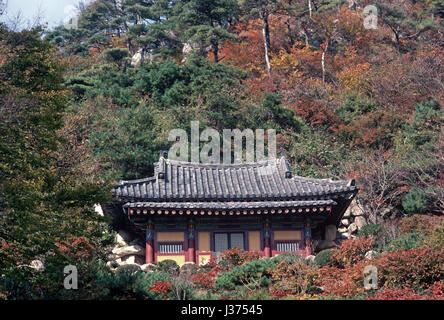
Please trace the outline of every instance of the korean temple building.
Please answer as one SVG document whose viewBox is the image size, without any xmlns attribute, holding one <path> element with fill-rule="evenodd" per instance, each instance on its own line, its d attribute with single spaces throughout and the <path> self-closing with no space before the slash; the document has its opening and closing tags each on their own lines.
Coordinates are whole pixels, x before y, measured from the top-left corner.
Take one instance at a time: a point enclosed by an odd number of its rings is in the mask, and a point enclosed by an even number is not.
<svg viewBox="0 0 444 320">
<path fill-rule="evenodd" d="M 223 251 L 236 247 L 248 251 L 261 253 L 264 257 L 271 257 L 284 252 L 298 252 L 305 256 L 313 254 L 313 239 L 323 240 L 326 226 L 331 225 L 338 226 L 345 211 L 358 191 L 354 180 L 342 181 L 333 181 L 329 179 L 313 179 L 294 176 L 284 154 L 272 160 L 247 164 L 209 164 L 193 163 L 166 159 L 162 153 L 159 160 L 155 165 L 154 176 L 146 179 L 122 181 L 114 187 L 113 192 L 115 199 L 114 203 L 124 215 L 127 222 L 146 242 L 146 263 L 153 263 L 168 259 L 175 260 L 180 266 L 186 262 L 202 263 L 217 257 Z"/>
</svg>

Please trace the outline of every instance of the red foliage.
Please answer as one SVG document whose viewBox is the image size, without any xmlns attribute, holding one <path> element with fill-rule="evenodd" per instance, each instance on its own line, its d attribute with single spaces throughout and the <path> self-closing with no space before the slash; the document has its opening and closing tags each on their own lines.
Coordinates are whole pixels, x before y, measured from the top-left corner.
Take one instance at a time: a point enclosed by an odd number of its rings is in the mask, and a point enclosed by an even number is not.
<svg viewBox="0 0 444 320">
<path fill-rule="evenodd" d="M 429 298 L 427 299 L 434 300 L 444 300 L 444 283 L 442 282 L 435 282 L 432 286 L 431 285 L 427 291 L 428 296 L 429 294 Z"/>
<path fill-rule="evenodd" d="M 428 235 L 433 232 L 436 227 L 444 223 L 443 217 L 432 216 L 428 216 L 416 214 L 405 218 L 401 219 L 399 223 L 400 230 L 404 233 L 420 232 Z"/>
<path fill-rule="evenodd" d="M 346 240 L 342 242 L 338 250 L 334 251 L 332 255 L 332 262 L 340 266 L 348 266 L 356 263 L 363 260 L 366 252 L 372 249 L 371 248 L 373 243 L 373 239 L 369 238 L 362 238 L 354 240 Z"/>
<path fill-rule="evenodd" d="M 192 276 L 192 281 L 195 286 L 200 288 L 207 289 L 213 289 L 214 287 L 214 282 L 217 276 L 221 271 L 221 269 L 214 258 L 212 258 L 205 266 L 206 271 L 202 271 L 197 273 Z"/>
<path fill-rule="evenodd" d="M 290 293 L 287 291 L 275 289 L 273 290 L 271 290 L 271 296 L 274 298 L 280 299 L 289 295 Z"/>
<path fill-rule="evenodd" d="M 421 296 L 420 294 L 415 293 L 412 289 L 408 287 L 403 287 L 405 288 L 401 288 L 391 289 L 387 288 L 383 290 L 377 291 L 373 297 L 368 297 L 365 299 L 370 300 L 423 300 L 425 296 Z"/>
<path fill-rule="evenodd" d="M 214 282 L 217 275 L 217 273 L 212 270 L 208 271 L 210 272 L 202 273 L 198 273 L 193 275 L 192 277 L 192 281 L 195 286 L 206 289 L 210 289 L 214 288 Z"/>
<path fill-rule="evenodd" d="M 84 261 L 89 259 L 93 256 L 94 248 L 84 237 L 71 237 L 68 239 L 60 242 L 56 244 L 60 252 L 69 256 L 69 257 Z"/>
<path fill-rule="evenodd" d="M 338 130 L 338 134 L 342 139 L 351 143 L 356 146 L 372 148 L 382 147 L 389 148 L 392 143 L 392 137 L 391 133 L 401 126 L 403 120 L 400 115 L 392 112 L 382 110 L 367 114 L 365 117 L 356 120 L 353 124 L 348 125 L 340 124 Z"/>
<path fill-rule="evenodd" d="M 147 290 L 153 292 L 163 295 L 163 298 L 167 298 L 167 295 L 171 288 L 172 287 L 170 283 L 162 281 L 156 281 L 152 287 Z"/>
<path fill-rule="evenodd" d="M 295 114 L 300 116 L 306 121 L 313 125 L 328 125 L 332 126 L 331 130 L 336 126 L 338 120 L 335 114 L 324 106 L 314 101 L 307 97 L 301 97 L 296 103 L 289 108 L 295 111 Z"/>
<path fill-rule="evenodd" d="M 426 288 L 437 281 L 444 281 L 444 248 L 431 248 L 427 247 L 420 249 L 412 249 L 405 251 L 401 251 L 389 252 L 372 262 L 378 269 L 378 277 L 381 285 L 391 288 L 409 286 L 416 289 Z"/>
<path fill-rule="evenodd" d="M 262 254 L 255 252 L 246 252 L 243 250 L 238 248 L 234 248 L 224 251 L 221 255 L 221 257 L 222 261 L 226 261 L 227 262 L 232 266 L 237 266 L 242 265 L 250 261 L 255 260 L 262 258 Z"/>
<path fill-rule="evenodd" d="M 323 296 L 348 297 L 353 297 L 365 294 L 364 283 L 363 285 L 364 275 L 364 270 L 366 263 L 362 261 L 353 265 L 348 265 L 343 269 L 335 267 L 326 266 L 318 270 L 318 277 L 314 282 L 323 289 Z"/>
</svg>

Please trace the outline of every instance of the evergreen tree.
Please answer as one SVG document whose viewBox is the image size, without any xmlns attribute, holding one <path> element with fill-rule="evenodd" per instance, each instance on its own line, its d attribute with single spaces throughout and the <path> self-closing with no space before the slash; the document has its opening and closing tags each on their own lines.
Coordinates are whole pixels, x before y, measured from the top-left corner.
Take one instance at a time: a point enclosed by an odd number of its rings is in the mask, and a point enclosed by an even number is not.
<svg viewBox="0 0 444 320">
<path fill-rule="evenodd" d="M 17 33 L 1 28 L 0 33 L 0 133 L 2 137 L 0 141 L 0 272 L 0 292 L 11 298 L 34 298 L 46 296 L 47 291 L 63 287 L 62 275 L 64 265 L 77 263 L 76 253 L 86 250 L 90 252 L 99 252 L 104 229 L 100 218 L 92 210 L 94 204 L 107 199 L 105 189 L 98 183 L 83 181 L 78 172 L 73 172 L 68 157 L 64 152 L 66 142 L 58 132 L 62 128 L 66 101 L 66 92 L 63 86 L 62 70 L 59 63 L 54 57 L 54 48 L 46 41 L 42 41 L 40 30 L 24 31 Z M 29 267 L 30 262 L 35 259 L 42 260 L 46 270 L 40 273 Z"/>
</svg>

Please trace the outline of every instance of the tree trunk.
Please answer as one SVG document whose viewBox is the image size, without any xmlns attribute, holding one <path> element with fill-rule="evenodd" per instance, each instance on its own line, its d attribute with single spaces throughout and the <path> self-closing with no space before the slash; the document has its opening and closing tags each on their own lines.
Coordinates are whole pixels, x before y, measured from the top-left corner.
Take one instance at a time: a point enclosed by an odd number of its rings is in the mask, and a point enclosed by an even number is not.
<svg viewBox="0 0 444 320">
<path fill-rule="evenodd" d="M 219 45 L 217 40 L 213 41 L 212 42 L 213 52 L 214 58 L 214 62 L 217 63 L 219 62 L 219 55 L 218 57 L 219 49 Z"/>
<path fill-rule="evenodd" d="M 311 0 L 308 0 L 309 13 L 309 17 L 312 18 L 312 9 Z"/>
<path fill-rule="evenodd" d="M 269 77 L 271 74 L 270 54 L 271 50 L 271 46 L 269 26 L 268 19 L 268 13 L 264 12 L 262 12 L 260 16 L 261 19 L 263 24 L 262 30 L 263 34 L 264 45 L 265 53 L 265 60 L 267 69 L 267 73 Z"/>
<path fill-rule="evenodd" d="M 323 83 L 325 83 L 325 77 L 326 79 L 325 74 L 326 76 L 325 67 L 325 55 L 327 51 L 328 47 L 328 39 L 326 42 L 325 48 L 323 48 L 322 59 L 321 63 L 322 67 L 322 71 Z"/>
</svg>

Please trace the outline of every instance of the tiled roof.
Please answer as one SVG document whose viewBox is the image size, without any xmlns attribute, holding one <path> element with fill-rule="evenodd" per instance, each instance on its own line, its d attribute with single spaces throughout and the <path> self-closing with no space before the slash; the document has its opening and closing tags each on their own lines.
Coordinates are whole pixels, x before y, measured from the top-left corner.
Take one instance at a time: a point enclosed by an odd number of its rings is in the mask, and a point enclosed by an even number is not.
<svg viewBox="0 0 444 320">
<path fill-rule="evenodd" d="M 263 202 L 259 201 L 253 202 L 180 202 L 139 202 L 129 203 L 124 207 L 127 207 L 136 209 L 141 208 L 164 209 L 216 209 L 220 210 L 239 209 L 252 209 L 271 208 L 310 207 L 317 207 L 332 206 L 338 204 L 332 200 L 318 200 L 316 201 L 271 201 Z"/>
<path fill-rule="evenodd" d="M 285 157 L 249 164 L 201 164 L 165 159 L 161 157 L 155 167 L 155 176 L 147 179 L 121 181 L 113 190 L 113 194 L 122 200 L 133 202 L 204 202 L 219 201 L 228 203 L 246 201 L 263 201 L 320 200 L 334 198 L 338 196 L 357 193 L 357 188 L 354 184 L 354 180 L 332 181 L 328 179 L 311 179 L 292 175 L 291 168 Z"/>
</svg>

